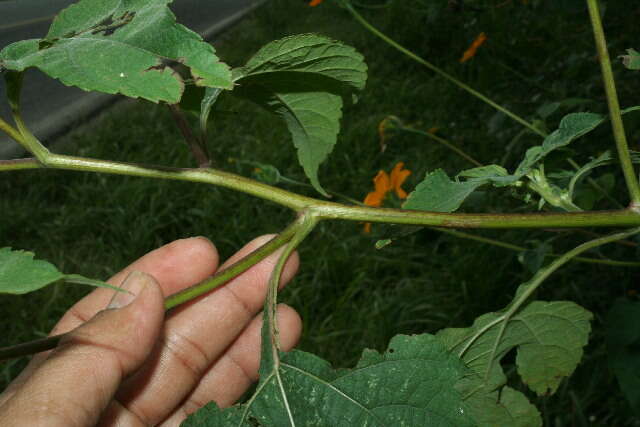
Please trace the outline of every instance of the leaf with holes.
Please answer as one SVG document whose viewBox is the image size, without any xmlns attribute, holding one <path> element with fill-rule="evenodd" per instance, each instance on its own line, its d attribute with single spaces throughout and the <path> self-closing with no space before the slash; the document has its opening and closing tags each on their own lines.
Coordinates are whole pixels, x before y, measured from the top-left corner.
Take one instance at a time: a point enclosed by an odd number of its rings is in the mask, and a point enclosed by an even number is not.
<svg viewBox="0 0 640 427">
<path fill-rule="evenodd" d="M 311 354 L 297 351 L 282 354 L 279 370 L 281 382 L 276 381 L 275 375 L 262 376 L 255 393 L 245 404 L 221 410 L 212 402 L 187 419 L 183 425 L 187 427 L 240 426 L 264 425 L 269 426 L 311 425 L 336 427 L 371 426 L 416 426 L 420 425 L 461 427 L 476 425 L 467 413 L 461 394 L 454 387 L 468 372 L 458 358 L 449 353 L 435 336 L 425 334 L 417 336 L 397 336 L 392 339 L 387 350 L 382 354 L 366 349 L 355 369 L 335 370 L 325 361 Z"/>
<path fill-rule="evenodd" d="M 165 59 L 177 61 L 188 67 L 197 85 L 202 86 L 228 89 L 232 88 L 230 68 L 219 61 L 212 46 L 202 40 L 198 34 L 175 22 L 175 17 L 167 5 L 171 0 L 82 0 L 65 9 L 56 16 L 45 38 L 20 41 L 5 47 L 0 53 L 0 68 L 18 71 L 34 67 L 70 86 L 76 86 L 88 91 L 97 91 L 114 94 L 118 93 L 131 97 L 139 97 L 154 101 L 178 102 L 184 89 L 182 78 L 164 63 Z"/>
<path fill-rule="evenodd" d="M 551 394 L 555 392 L 561 380 L 572 373 L 581 359 L 590 331 L 591 313 L 574 303 L 564 301 L 552 302 L 534 301 L 506 320 L 503 313 L 488 313 L 477 318 L 470 328 L 451 328 L 440 331 L 437 336 L 444 341 L 447 348 L 459 355 L 469 368 L 483 378 L 488 391 L 496 390 L 505 384 L 506 380 L 500 364 L 501 359 L 512 349 L 517 349 L 516 365 L 523 382 L 539 395 Z"/>
<path fill-rule="evenodd" d="M 234 70 L 234 82 L 238 85 L 233 93 L 251 100 L 284 120 L 289 130 L 298 153 L 298 160 L 315 189 L 327 196 L 318 179 L 319 166 L 331 152 L 337 140 L 344 101 L 352 101 L 357 93 L 363 89 L 366 81 L 366 66 L 361 55 L 351 47 L 319 35 L 306 34 L 288 37 L 269 43 L 257 52 L 244 67 Z"/>
</svg>

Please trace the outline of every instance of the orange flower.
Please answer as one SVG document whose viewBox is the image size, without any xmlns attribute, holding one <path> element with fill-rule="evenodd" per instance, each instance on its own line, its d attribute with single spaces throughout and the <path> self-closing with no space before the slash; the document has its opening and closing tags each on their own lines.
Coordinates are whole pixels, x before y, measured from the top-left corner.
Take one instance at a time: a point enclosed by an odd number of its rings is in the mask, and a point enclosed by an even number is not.
<svg viewBox="0 0 640 427">
<path fill-rule="evenodd" d="M 404 163 L 399 161 L 392 170 L 390 175 L 382 170 L 379 171 L 373 180 L 374 184 L 374 191 L 368 193 L 363 202 L 366 205 L 374 207 L 381 207 L 388 192 L 395 191 L 398 198 L 403 199 L 407 197 L 407 194 L 401 187 L 407 178 L 411 173 L 411 171 L 407 169 L 403 169 Z M 366 223 L 364 229 L 365 233 L 369 233 L 371 229 L 371 223 Z"/>
<path fill-rule="evenodd" d="M 472 43 L 468 49 L 464 52 L 462 57 L 458 62 L 463 63 L 469 60 L 475 56 L 478 48 L 483 44 L 484 44 L 487 39 L 486 33 L 481 32 Z"/>
<path fill-rule="evenodd" d="M 319 5 L 325 0 L 311 0 L 309 4 L 310 7 L 314 7 Z"/>
</svg>

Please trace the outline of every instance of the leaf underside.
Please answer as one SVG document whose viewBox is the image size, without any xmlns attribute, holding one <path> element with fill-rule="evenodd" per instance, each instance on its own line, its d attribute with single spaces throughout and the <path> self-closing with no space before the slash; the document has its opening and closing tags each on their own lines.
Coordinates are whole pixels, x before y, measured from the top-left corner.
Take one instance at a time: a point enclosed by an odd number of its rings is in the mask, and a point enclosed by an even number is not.
<svg viewBox="0 0 640 427">
<path fill-rule="evenodd" d="M 337 140 L 344 101 L 350 102 L 357 93 L 363 89 L 366 81 L 366 66 L 361 55 L 352 48 L 325 37 L 313 34 L 305 34 L 277 40 L 266 45 L 251 58 L 244 67 L 234 70 L 234 81 L 238 84 L 233 93 L 251 100 L 284 120 L 290 132 L 298 154 L 298 160 L 315 189 L 327 196 L 318 179 L 319 166 L 331 152 Z"/>
<path fill-rule="evenodd" d="M 34 67 L 70 86 L 75 86 L 88 91 L 98 91 L 113 94 L 117 93 L 132 97 L 139 97 L 152 101 L 178 102 L 184 89 L 182 78 L 166 65 L 166 60 L 177 61 L 189 67 L 196 85 L 228 89 L 232 88 L 230 68 L 219 61 L 212 46 L 202 40 L 198 34 L 175 22 L 175 17 L 167 6 L 172 0 L 82 0 L 65 9 L 56 16 L 45 38 L 16 42 L 0 51 L 0 68 L 19 71 Z"/>
</svg>

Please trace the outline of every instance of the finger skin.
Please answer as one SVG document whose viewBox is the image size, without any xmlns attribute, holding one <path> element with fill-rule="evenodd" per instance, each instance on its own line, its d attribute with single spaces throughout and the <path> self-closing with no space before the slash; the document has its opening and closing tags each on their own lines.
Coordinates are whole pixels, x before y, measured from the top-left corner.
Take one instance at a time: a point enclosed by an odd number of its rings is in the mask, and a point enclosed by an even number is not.
<svg viewBox="0 0 640 427">
<path fill-rule="evenodd" d="M 266 284 L 281 251 L 279 250 L 220 288 L 181 307 L 167 319 L 157 347 L 143 368 L 125 383 L 117 396 L 117 400 L 128 410 L 133 412 L 144 424 L 154 425 L 168 417 L 172 409 L 177 407 L 198 384 L 200 379 L 212 366 L 250 323 L 261 309 L 266 293 Z M 243 257 L 270 240 L 274 236 L 262 236 L 249 243 L 227 262 L 225 266 Z M 294 253 L 285 265 L 281 285 L 290 280 L 296 272 L 299 263 L 298 256 Z"/>
<path fill-rule="evenodd" d="M 150 353 L 160 332 L 164 316 L 163 295 L 159 286 L 151 276 L 140 273 L 131 276 L 145 287 L 138 292 L 138 297 L 130 304 L 118 309 L 105 310 L 64 338 L 61 343 L 0 409 L 0 426 L 54 426 L 77 427 L 94 425 L 104 408 L 108 405 L 122 380 L 140 366 Z"/>
<path fill-rule="evenodd" d="M 211 275 L 216 271 L 219 261 L 218 253 L 214 245 L 207 239 L 203 237 L 194 237 L 174 241 L 148 253 L 112 277 L 107 282 L 113 285 L 119 286 L 129 273 L 135 270 L 145 272 L 158 279 L 164 295 L 169 295 L 203 280 Z M 64 315 L 54 328 L 50 335 L 65 333 L 77 327 L 92 317 L 106 306 L 113 295 L 113 291 L 100 287 L 79 301 Z M 0 397 L 0 404 L 10 397 L 13 393 L 47 357 L 49 352 L 36 355 L 25 369 L 9 386 Z"/>
</svg>

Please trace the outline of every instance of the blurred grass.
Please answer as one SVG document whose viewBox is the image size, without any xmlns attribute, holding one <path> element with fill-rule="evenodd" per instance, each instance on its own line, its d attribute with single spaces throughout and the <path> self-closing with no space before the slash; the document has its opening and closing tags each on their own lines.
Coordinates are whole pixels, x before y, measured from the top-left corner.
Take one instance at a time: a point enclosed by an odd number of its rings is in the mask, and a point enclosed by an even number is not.
<svg viewBox="0 0 640 427">
<path fill-rule="evenodd" d="M 297 308 L 306 324 L 299 348 L 318 354 L 340 367 L 354 364 L 364 347 L 383 349 L 394 334 L 432 332 L 444 327 L 469 325 L 477 315 L 505 307 L 519 283 L 531 277 L 513 252 L 427 230 L 417 231 L 378 251 L 373 246 L 378 237 L 397 232 L 395 227 L 373 225 L 374 235 L 363 234 L 361 223 L 330 222 L 321 224 L 301 247 L 302 267 L 297 278 L 282 295 L 282 300 Z M 0 243 L 32 251 L 66 271 L 104 279 L 146 252 L 178 238 L 202 234 L 215 242 L 224 259 L 256 235 L 278 232 L 291 220 L 291 213 L 275 205 L 222 189 L 194 184 L 73 172 L 36 170 L 3 174 L 0 183 Z M 242 65 L 264 42 L 300 32 L 319 32 L 352 45 L 365 55 L 371 73 L 367 88 L 357 105 L 346 108 L 338 146 L 319 174 L 324 187 L 361 200 L 371 188 L 371 180 L 380 168 L 388 171 L 399 160 L 414 172 L 404 187 L 410 190 L 426 172 L 440 166 L 451 174 L 470 166 L 463 160 L 417 135 L 396 135 L 381 154 L 376 126 L 391 113 L 419 129 L 439 128 L 438 132 L 484 163 L 499 162 L 508 153 L 506 166 L 512 169 L 526 149 L 540 140 L 529 133 L 513 142 L 521 128 L 369 35 L 329 0 L 313 10 L 300 1 L 272 0 L 215 43 L 220 58 L 234 66 Z M 469 1 L 465 10 L 450 9 L 444 1 L 395 1 L 389 9 L 362 11 L 365 16 L 395 39 L 525 117 L 535 120 L 538 107 L 572 97 L 589 101 L 565 107 L 545 119 L 550 130 L 566 112 L 583 110 L 607 112 L 583 2 L 519 1 Z M 638 425 L 606 366 L 601 319 L 614 299 L 638 288 L 636 270 L 574 263 L 549 279 L 538 295 L 542 299 L 570 299 L 595 312 L 594 332 L 583 363 L 555 396 L 536 400 L 549 425 Z M 194 165 L 165 107 L 129 101 L 118 105 L 86 129 L 81 127 L 65 138 L 65 150 L 82 156 L 185 167 Z M 234 158 L 276 165 L 284 176 L 305 182 L 285 126 L 254 106 L 227 96 L 222 99 L 212 126 L 210 146 L 216 167 L 249 176 L 253 167 Z M 0 346 L 43 336 L 66 309 L 88 290 L 58 285 L 24 297 L 0 297 Z M 532 247 L 537 241 L 551 241 L 558 253 L 588 238 L 575 233 L 524 230 L 474 231 L 474 233 Z M 613 57 L 633 45 L 634 15 L 623 6 L 609 2 L 605 14 Z M 531 210 L 505 192 L 487 191 L 473 198 L 463 209 L 489 212 Z M 580 142 L 585 151 L 569 150 L 580 163 L 613 144 L 605 128 Z M 637 75 L 615 66 L 623 106 L 631 105 L 637 97 Z M 471 62 L 460 65 L 459 56 L 481 30 L 490 38 Z M 636 248 L 613 244 L 600 252 L 615 259 L 636 259 Z M 23 367 L 24 360 L 1 365 L 3 385 Z M 616 178 L 612 194 L 626 204 L 623 183 L 613 168 L 604 168 Z M 638 141 L 640 133 L 637 117 L 628 119 L 630 141 Z M 595 208 L 611 208 L 603 200 Z M 548 164 L 567 167 L 551 158 Z M 314 196 L 311 190 L 289 187 Z"/>
</svg>

